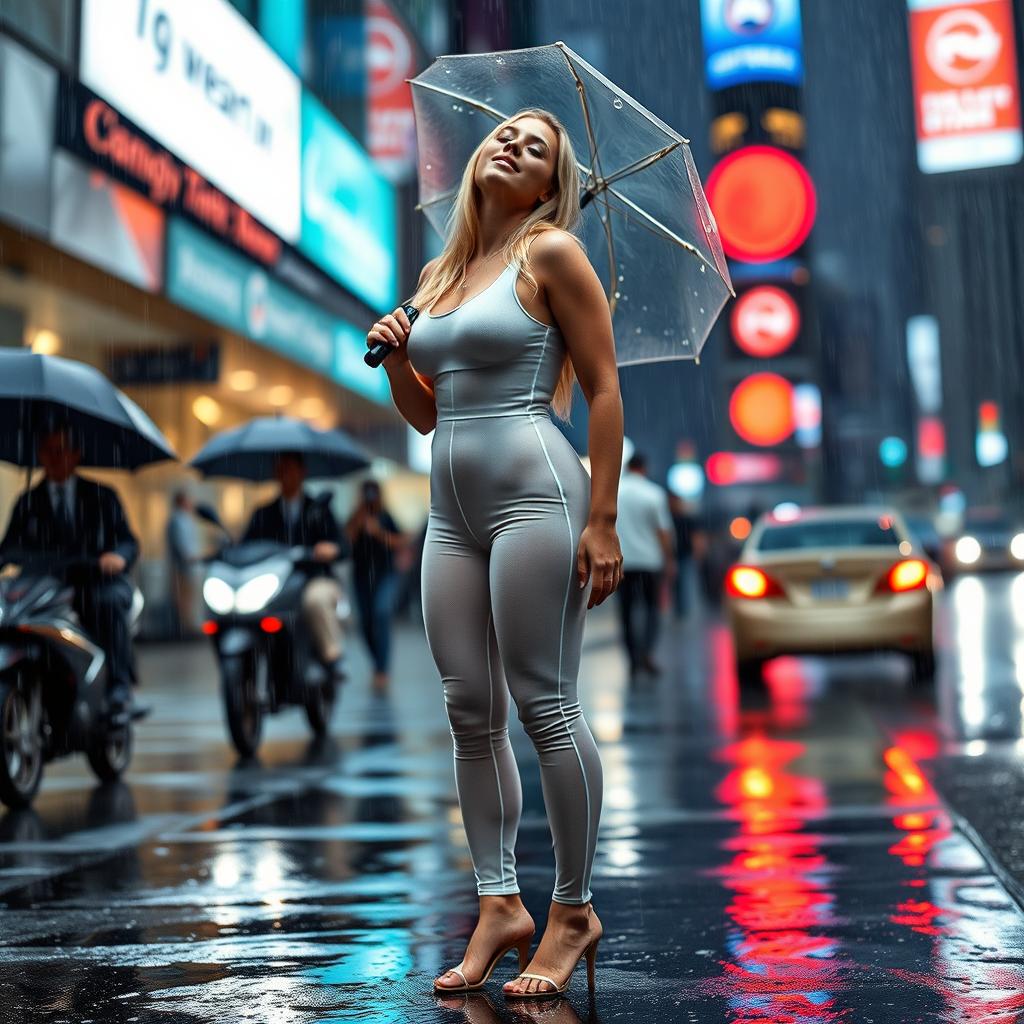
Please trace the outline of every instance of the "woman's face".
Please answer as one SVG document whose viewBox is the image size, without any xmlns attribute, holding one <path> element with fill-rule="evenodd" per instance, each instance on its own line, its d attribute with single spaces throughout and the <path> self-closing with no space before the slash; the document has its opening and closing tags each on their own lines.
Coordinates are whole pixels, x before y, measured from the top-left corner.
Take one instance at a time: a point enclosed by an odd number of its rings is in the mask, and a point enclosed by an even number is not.
<svg viewBox="0 0 1024 1024">
<path fill-rule="evenodd" d="M 526 116 L 506 125 L 487 141 L 479 156 L 474 178 L 475 183 L 482 191 L 499 190 L 520 206 L 532 208 L 538 199 L 547 200 L 555 191 L 554 177 L 558 153 L 558 141 L 556 133 L 545 121 Z"/>
</svg>

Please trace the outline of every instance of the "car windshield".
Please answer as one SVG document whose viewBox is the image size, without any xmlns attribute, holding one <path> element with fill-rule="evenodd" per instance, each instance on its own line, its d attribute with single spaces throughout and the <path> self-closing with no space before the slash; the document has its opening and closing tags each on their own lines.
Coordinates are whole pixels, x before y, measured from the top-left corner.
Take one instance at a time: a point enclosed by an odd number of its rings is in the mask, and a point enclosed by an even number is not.
<svg viewBox="0 0 1024 1024">
<path fill-rule="evenodd" d="M 891 519 L 884 517 L 875 519 L 826 520 L 767 526 L 762 533 L 758 543 L 758 551 L 779 551 L 797 549 L 876 547 L 881 546 L 897 546 L 901 540 Z"/>
</svg>

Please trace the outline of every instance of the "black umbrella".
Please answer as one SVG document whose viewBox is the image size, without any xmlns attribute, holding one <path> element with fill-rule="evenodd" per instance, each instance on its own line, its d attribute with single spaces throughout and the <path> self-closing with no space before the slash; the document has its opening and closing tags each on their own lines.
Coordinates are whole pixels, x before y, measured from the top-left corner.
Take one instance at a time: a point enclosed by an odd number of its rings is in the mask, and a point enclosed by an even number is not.
<svg viewBox="0 0 1024 1024">
<path fill-rule="evenodd" d="M 36 354 L 26 349 L 0 350 L 0 460 L 28 467 L 35 466 L 37 441 L 40 433 L 57 426 L 68 426 L 82 449 L 82 465 L 100 468 L 135 469 L 143 465 L 178 458 L 167 440 L 145 413 L 96 369 L 83 363 L 54 356 Z"/>
<path fill-rule="evenodd" d="M 371 459 L 352 438 L 340 430 L 319 430 L 302 421 L 285 417 L 267 417 L 254 419 L 238 428 L 226 431 L 211 439 L 189 464 L 206 476 L 225 476 L 262 482 L 273 477 L 275 460 L 282 453 L 297 453 L 303 457 L 308 475 L 315 478 L 338 477 L 368 466 Z"/>
</svg>

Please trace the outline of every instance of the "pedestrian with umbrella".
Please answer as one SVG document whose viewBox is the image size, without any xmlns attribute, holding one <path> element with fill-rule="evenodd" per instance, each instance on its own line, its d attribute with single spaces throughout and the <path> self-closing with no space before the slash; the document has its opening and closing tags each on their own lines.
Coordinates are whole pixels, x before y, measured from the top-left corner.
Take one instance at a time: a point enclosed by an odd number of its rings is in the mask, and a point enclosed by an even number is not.
<svg viewBox="0 0 1024 1024">
<path fill-rule="evenodd" d="M 337 683 L 344 679 L 342 633 L 336 610 L 342 593 L 329 567 L 349 554 L 349 546 L 326 500 L 316 500 L 304 490 L 308 476 L 336 478 L 369 465 L 369 459 L 351 439 L 339 430 L 320 431 L 301 421 L 284 417 L 254 419 L 238 429 L 224 432 L 210 441 L 193 459 L 191 465 L 206 475 L 223 475 L 259 481 L 275 478 L 281 490 L 277 498 L 253 512 L 242 542 L 265 541 L 308 547 L 321 570 L 308 581 L 302 593 L 302 612 L 320 660 L 330 669 Z"/>
<path fill-rule="evenodd" d="M 108 705 L 113 713 L 128 709 L 135 677 L 129 622 L 134 590 L 127 576 L 140 550 L 115 491 L 77 474 L 80 466 L 129 469 L 176 457 L 165 438 L 139 407 L 111 384 L 98 370 L 76 361 L 24 351 L 0 351 L 0 415 L 6 423 L 0 442 L 0 459 L 30 468 L 42 466 L 44 479 L 18 498 L 0 548 L 0 559 L 13 562 L 31 555 L 75 565 L 66 575 L 74 590 L 74 606 L 82 624 L 106 653 L 108 668 Z"/>
<path fill-rule="evenodd" d="M 621 580 L 622 560 L 614 523 L 624 426 L 616 363 L 695 356 L 729 293 L 724 258 L 684 140 L 565 47 L 559 44 L 522 51 L 441 58 L 412 83 L 417 122 L 421 207 L 447 238 L 443 252 L 424 267 L 412 302 L 379 320 L 368 333 L 369 362 L 382 355 L 397 409 L 421 433 L 434 430 L 430 518 L 423 559 L 424 613 L 430 647 L 440 671 L 454 740 L 458 792 L 480 896 L 480 918 L 461 963 L 434 981 L 440 993 L 481 988 L 505 953 L 518 950 L 522 974 L 504 987 L 507 997 L 547 997 L 564 993 L 577 962 L 586 956 L 590 987 L 602 925 L 592 906 L 590 884 L 601 807 L 602 773 L 596 744 L 581 714 L 576 685 L 585 612 L 610 596 Z M 513 850 L 523 798 L 506 727 L 510 692 L 538 755 L 556 862 L 556 884 L 543 939 L 527 966 L 534 924 L 519 895 Z M 547 412 L 567 417 L 576 378 L 589 405 L 591 479 Z M 589 209 L 581 229 L 599 263 L 600 275 L 573 234 L 583 205 Z"/>
</svg>

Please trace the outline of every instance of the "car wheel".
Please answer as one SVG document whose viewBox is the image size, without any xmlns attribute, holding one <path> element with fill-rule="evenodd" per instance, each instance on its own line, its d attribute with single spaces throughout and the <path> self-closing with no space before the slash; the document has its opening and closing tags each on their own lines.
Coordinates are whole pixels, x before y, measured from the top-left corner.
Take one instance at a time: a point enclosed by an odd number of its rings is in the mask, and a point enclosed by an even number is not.
<svg viewBox="0 0 1024 1024">
<path fill-rule="evenodd" d="M 930 649 L 925 651 L 920 651 L 912 653 L 911 674 L 912 685 L 919 686 L 931 686 L 934 682 L 936 667 L 936 661 L 934 651 Z"/>
<path fill-rule="evenodd" d="M 764 689 L 764 682 L 763 667 L 765 662 L 761 659 L 754 658 L 752 659 L 738 659 L 736 665 L 737 678 L 740 688 L 744 690 Z"/>
</svg>

